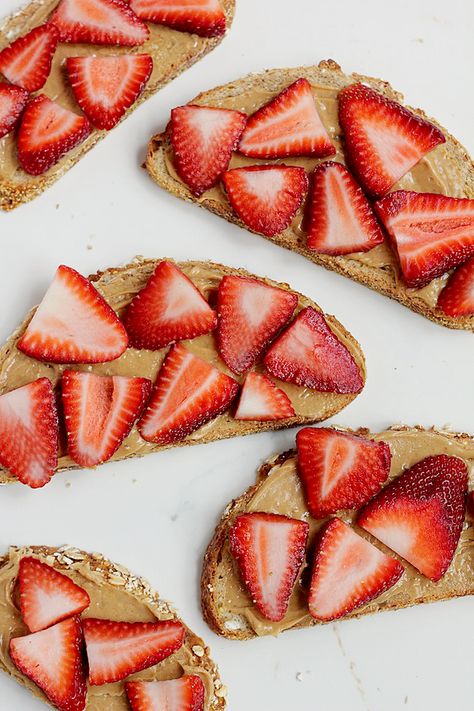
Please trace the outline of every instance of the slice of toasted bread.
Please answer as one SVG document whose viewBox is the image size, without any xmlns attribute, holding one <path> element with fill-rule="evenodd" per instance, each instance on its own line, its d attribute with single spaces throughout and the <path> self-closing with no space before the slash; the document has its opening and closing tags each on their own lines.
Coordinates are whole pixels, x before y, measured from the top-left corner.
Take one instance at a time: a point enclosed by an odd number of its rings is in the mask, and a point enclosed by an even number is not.
<svg viewBox="0 0 474 711">
<path fill-rule="evenodd" d="M 321 393 L 278 381 L 277 382 L 290 398 L 297 415 L 284 420 L 264 422 L 237 421 L 227 412 L 219 416 L 179 442 L 179 446 L 209 442 L 230 437 L 312 423 L 328 419 L 350 403 L 357 394 Z M 56 386 L 66 366 L 40 362 L 26 356 L 17 349 L 16 344 L 33 316 L 34 308 L 0 350 L 0 394 L 44 376 L 49 377 Z M 136 293 L 143 288 L 160 260 L 145 260 L 137 258 L 134 262 L 126 266 L 106 270 L 90 277 L 96 287 L 116 312 L 120 315 Z M 168 348 L 157 351 L 128 349 L 118 360 L 92 366 L 69 366 L 74 369 L 84 369 L 101 374 L 133 375 L 147 377 L 154 381 Z M 218 285 L 224 275 L 254 276 L 245 271 L 209 262 L 186 262 L 177 264 L 213 304 Z M 142 455 L 165 448 L 142 440 L 135 426 L 112 459 L 117 460 Z M 327 324 L 348 349 L 358 364 L 364 381 L 366 376 L 364 357 L 360 346 L 351 334 L 332 316 L 325 316 Z M 237 379 L 242 380 L 230 372 L 219 358 L 214 343 L 214 336 L 210 334 L 186 342 L 188 347 L 202 357 L 218 364 L 220 368 Z M 60 456 L 58 470 L 66 470 L 78 467 L 63 450 Z M 322 311 L 310 298 L 293 291 L 298 297 L 297 312 L 308 305 Z M 0 484 L 15 481 L 5 470 L 0 467 Z M 262 278 L 265 283 L 290 291 L 290 286 Z"/>
<path fill-rule="evenodd" d="M 356 74 L 346 75 L 333 60 L 321 61 L 318 66 L 270 70 L 260 74 L 251 75 L 200 94 L 189 103 L 237 109 L 250 114 L 266 103 L 298 78 L 305 77 L 312 84 L 322 119 L 338 152 L 331 160 L 344 162 L 340 129 L 337 118 L 337 92 L 353 82 L 364 82 L 389 98 L 402 102 L 403 96 L 383 80 Z M 437 297 L 446 280 L 446 276 L 434 280 L 425 288 L 416 290 L 407 288 L 400 279 L 398 265 L 394 255 L 387 244 L 380 245 L 368 253 L 335 257 L 317 253 L 306 248 L 306 235 L 302 227 L 303 213 L 302 208 L 292 223 L 285 231 L 270 239 L 278 245 L 299 253 L 314 262 L 359 282 L 398 301 L 414 311 L 440 324 L 455 329 L 474 330 L 474 315 L 455 319 L 446 315 L 436 306 Z M 437 192 L 456 197 L 474 198 L 474 165 L 463 146 L 430 117 L 430 120 L 444 132 L 446 143 L 438 146 L 392 188 L 414 190 L 421 192 Z M 218 185 L 198 198 L 194 197 L 173 168 L 173 157 L 168 133 L 166 131 L 151 138 L 145 166 L 151 176 L 160 186 L 178 197 L 198 204 L 234 223 L 244 226 L 233 211 L 222 188 Z M 273 161 L 248 158 L 234 153 L 230 166 L 235 167 Z M 320 161 L 306 158 L 287 158 L 283 162 L 289 165 L 302 165 L 311 171 Z M 409 108 L 419 116 L 428 118 L 422 110 Z"/>
<path fill-rule="evenodd" d="M 40 689 L 17 669 L 8 655 L 8 643 L 10 639 L 28 633 L 15 602 L 15 584 L 20 558 L 32 555 L 70 577 L 90 594 L 91 603 L 81 617 L 95 617 L 132 622 L 153 622 L 157 620 L 173 620 L 183 622 L 170 604 L 159 596 L 144 579 L 133 574 L 121 565 L 115 564 L 96 552 L 91 554 L 68 546 L 57 548 L 41 546 L 26 547 L 12 547 L 5 556 L 0 557 L 0 629 L 3 642 L 0 652 L 0 668 L 26 687 L 36 696 L 48 704 L 47 699 Z M 135 675 L 133 679 L 156 680 L 179 678 L 182 674 L 198 674 L 204 682 L 206 695 L 204 707 L 206 711 L 218 711 L 226 707 L 226 690 L 220 679 L 218 668 L 210 656 L 210 651 L 202 639 L 185 626 L 186 634 L 185 641 L 182 648 L 161 663 Z M 122 682 L 89 688 L 86 708 L 93 707 L 95 711 L 110 709 L 111 698 L 114 711 L 127 711 L 129 708 Z"/>
<path fill-rule="evenodd" d="M 260 467 L 256 484 L 228 505 L 224 512 L 206 552 L 203 565 L 201 585 L 203 614 L 210 627 L 219 634 L 232 639 L 245 640 L 260 635 L 275 634 L 288 629 L 309 627 L 320 623 L 313 619 L 308 612 L 305 588 L 305 565 L 292 595 L 288 612 L 281 623 L 271 623 L 258 614 L 242 584 L 229 549 L 228 532 L 235 518 L 242 513 L 252 511 L 266 511 L 303 519 L 310 523 L 309 549 L 323 521 L 312 520 L 307 510 L 296 466 L 296 451 L 289 451 L 274 457 Z M 346 616 L 355 617 L 384 610 L 394 610 L 422 603 L 432 602 L 474 594 L 474 516 L 469 511 L 453 561 L 444 577 L 437 583 L 432 582 L 400 558 L 406 569 L 398 583 L 379 597 Z M 417 427 L 395 426 L 388 430 L 374 435 L 366 429 L 359 429 L 355 434 L 383 440 L 389 444 L 392 454 L 392 463 L 389 481 L 406 469 L 430 454 L 452 454 L 466 460 L 470 474 L 469 489 L 474 487 L 474 436 Z M 357 532 L 369 539 L 383 551 L 399 557 L 358 527 Z M 345 511 L 338 514 L 348 522 L 354 522 L 356 511 Z"/>
<path fill-rule="evenodd" d="M 74 111 L 80 112 L 69 87 L 63 64 L 66 57 L 92 54 L 101 55 L 124 53 L 148 53 L 153 57 L 154 66 L 152 74 L 141 96 L 127 112 L 123 120 L 141 103 L 213 49 L 222 41 L 223 37 L 203 38 L 190 33 L 176 31 L 161 25 L 149 23 L 150 36 L 146 43 L 137 47 L 118 47 L 60 43 L 55 53 L 50 75 L 41 92 L 57 100 L 62 105 Z M 86 140 L 68 153 L 52 168 L 40 176 L 32 176 L 20 169 L 16 155 L 16 141 L 14 132 L 4 139 L 0 148 L 0 209 L 10 210 L 36 197 L 63 175 L 68 170 L 100 140 L 106 136 L 107 131 L 93 130 Z M 46 20 L 60 0 L 33 0 L 17 13 L 5 19 L 0 25 L 0 50 Z M 221 0 L 226 15 L 227 29 L 231 26 L 235 8 L 235 0 Z"/>
</svg>

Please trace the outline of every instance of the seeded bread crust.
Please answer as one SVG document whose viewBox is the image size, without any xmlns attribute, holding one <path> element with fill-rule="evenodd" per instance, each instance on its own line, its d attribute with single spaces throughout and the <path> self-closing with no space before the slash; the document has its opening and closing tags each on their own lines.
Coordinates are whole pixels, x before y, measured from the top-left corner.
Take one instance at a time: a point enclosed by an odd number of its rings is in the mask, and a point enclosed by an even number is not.
<svg viewBox="0 0 474 711">
<path fill-rule="evenodd" d="M 315 263 L 337 272 L 399 302 L 429 319 L 448 328 L 474 331 L 474 316 L 458 318 L 449 317 L 436 307 L 431 307 L 396 279 L 391 270 L 370 266 L 346 258 L 319 254 L 306 248 L 304 235 L 296 240 L 292 230 L 288 228 L 277 236 L 265 238 L 279 245 L 300 254 Z M 257 89 L 277 93 L 300 77 L 304 77 L 314 84 L 322 84 L 339 90 L 353 82 L 364 82 L 391 99 L 403 104 L 403 95 L 391 88 L 390 84 L 380 79 L 356 74 L 346 75 L 334 60 L 324 60 L 316 66 L 269 70 L 261 74 L 253 74 L 236 81 L 199 94 L 189 103 L 213 106 L 218 101 L 231 97 L 246 94 Z M 205 198 L 196 199 L 185 185 L 169 174 L 165 160 L 166 151 L 170 148 L 169 135 L 166 131 L 151 138 L 145 166 L 154 181 L 161 187 L 180 198 L 197 204 L 235 224 L 249 230 L 233 211 L 229 203 Z M 430 121 L 441 129 L 445 136 L 450 158 L 450 171 L 460 187 L 460 195 L 466 198 L 474 199 L 474 164 L 463 146 L 432 118 L 427 116 L 422 110 L 407 107 L 419 116 Z"/>
</svg>

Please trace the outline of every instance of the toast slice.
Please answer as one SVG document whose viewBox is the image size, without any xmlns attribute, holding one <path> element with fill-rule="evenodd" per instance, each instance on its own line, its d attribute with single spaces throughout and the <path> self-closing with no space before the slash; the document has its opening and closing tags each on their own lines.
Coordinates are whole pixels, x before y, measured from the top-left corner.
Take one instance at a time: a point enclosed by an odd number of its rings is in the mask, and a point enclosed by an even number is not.
<svg viewBox="0 0 474 711">
<path fill-rule="evenodd" d="M 327 60 L 316 66 L 269 70 L 263 73 L 251 75 L 200 94 L 188 103 L 240 110 L 250 115 L 299 78 L 305 78 L 311 83 L 323 122 L 338 152 L 329 159 L 344 163 L 340 130 L 337 117 L 337 95 L 340 89 L 355 82 L 363 82 L 389 98 L 402 103 L 404 97 L 383 80 L 356 74 L 346 75 L 335 61 Z M 436 305 L 438 296 L 446 281 L 446 274 L 432 281 L 425 287 L 417 290 L 406 287 L 400 279 L 397 261 L 388 244 L 380 244 L 369 252 L 334 257 L 307 249 L 301 208 L 288 228 L 274 237 L 266 237 L 277 244 L 300 254 L 312 261 L 361 283 L 395 300 L 435 322 L 454 329 L 474 330 L 474 315 L 455 318 L 446 315 Z M 446 141 L 427 154 L 415 167 L 393 186 L 393 190 L 400 189 L 439 193 L 454 197 L 474 198 L 474 164 L 461 144 L 433 120 L 428 119 L 443 131 Z M 179 178 L 174 168 L 169 133 L 166 131 L 153 137 L 150 142 L 145 166 L 154 181 L 177 197 L 194 202 L 235 224 L 245 227 L 233 211 L 220 183 L 197 199 Z M 273 162 L 234 154 L 229 168 Z M 321 160 L 306 158 L 284 158 L 285 165 L 300 165 L 311 171 Z M 428 118 L 422 110 L 409 108 L 421 117 Z"/>
<path fill-rule="evenodd" d="M 311 518 L 307 509 L 296 467 L 296 452 L 292 450 L 278 455 L 262 465 L 258 471 L 257 482 L 242 495 L 227 505 L 204 557 L 201 586 L 203 614 L 210 627 L 217 633 L 230 639 L 245 640 L 261 635 L 276 634 L 289 629 L 309 627 L 320 623 L 309 615 L 304 585 L 297 584 L 290 599 L 288 611 L 281 622 L 270 622 L 258 614 L 242 584 L 230 552 L 228 534 L 231 525 L 239 514 L 256 511 L 284 514 L 310 523 L 309 548 L 323 522 Z M 455 556 L 448 571 L 439 582 L 433 583 L 404 560 L 405 572 L 397 584 L 378 597 L 346 616 L 348 618 L 386 610 L 394 610 L 422 603 L 433 602 L 474 594 L 474 512 L 468 511 Z M 376 435 L 363 428 L 353 433 L 385 442 L 391 447 L 392 460 L 389 482 L 407 468 L 431 454 L 448 454 L 457 456 L 466 462 L 469 472 L 469 490 L 474 487 L 474 436 L 432 429 L 426 430 L 420 427 L 395 426 Z M 339 516 L 348 523 L 354 520 L 356 511 L 345 511 Z M 380 549 L 394 557 L 399 557 L 374 538 L 370 538 Z M 369 537 L 362 529 L 356 528 L 359 534 Z M 304 563 L 301 575 L 306 581 Z"/>
<path fill-rule="evenodd" d="M 0 668 L 12 676 L 41 700 L 48 703 L 47 699 L 40 689 L 16 668 L 8 653 L 8 641 L 13 637 L 21 636 L 28 633 L 15 602 L 14 588 L 20 559 L 30 555 L 69 577 L 89 594 L 91 603 L 81 616 L 133 622 L 154 622 L 158 620 L 172 620 L 182 622 L 173 607 L 159 596 L 144 579 L 129 572 L 124 566 L 115 564 L 98 553 L 89 553 L 67 546 L 56 548 L 41 546 L 26 547 L 11 547 L 6 555 L 0 558 L 0 622 L 1 636 L 4 643 L 0 652 Z M 183 674 L 198 674 L 205 686 L 205 711 L 217 711 L 226 708 L 226 690 L 220 679 L 218 668 L 210 656 L 210 651 L 202 639 L 185 626 L 186 634 L 184 644 L 179 650 L 162 662 L 135 675 L 134 680 L 142 679 L 147 681 L 179 678 Z M 88 702 L 85 708 L 93 707 L 96 711 L 109 709 L 112 698 L 114 711 L 125 711 L 129 708 L 123 684 L 119 683 L 88 687 Z"/>
<path fill-rule="evenodd" d="M 16 345 L 34 314 L 34 308 L 0 350 L 0 395 L 42 377 L 48 377 L 56 387 L 65 368 L 84 370 L 104 375 L 129 375 L 145 377 L 154 381 L 169 348 L 154 351 L 129 348 L 120 358 L 104 364 L 68 366 L 37 361 L 20 352 Z M 230 437 L 312 423 L 327 419 L 348 405 L 356 397 L 356 393 L 344 394 L 319 392 L 287 383 L 277 381 L 278 385 L 289 397 L 297 415 L 286 419 L 262 422 L 237 420 L 227 411 L 212 420 L 178 442 L 179 446 L 209 442 Z M 120 316 L 132 299 L 146 284 L 160 260 L 138 258 L 132 263 L 122 267 L 109 269 L 89 277 L 95 286 L 108 303 Z M 253 276 L 246 271 L 208 262 L 186 262 L 177 264 L 214 306 L 218 284 L 225 275 Z M 115 461 L 144 455 L 174 445 L 161 445 L 148 442 L 141 438 L 135 425 L 112 458 Z M 218 356 L 212 333 L 185 342 L 187 347 L 203 359 L 218 365 L 220 369 L 241 382 L 244 377 L 233 375 Z M 366 376 L 364 357 L 360 346 L 351 334 L 332 316 L 325 316 L 326 322 L 338 339 L 343 342 L 358 365 L 363 381 Z M 307 306 L 322 311 L 311 299 L 290 289 L 288 285 L 257 277 L 269 285 L 275 286 L 297 295 L 298 301 L 296 312 Z M 78 467 L 63 447 L 59 457 L 58 470 L 67 470 Z M 9 483 L 16 480 L 0 467 L 0 483 Z"/>
<path fill-rule="evenodd" d="M 186 32 L 179 32 L 163 25 L 149 23 L 150 37 L 144 44 L 136 47 L 118 47 L 60 43 L 55 53 L 50 75 L 41 92 L 58 99 L 61 105 L 77 112 L 78 108 L 65 75 L 64 60 L 69 56 L 145 53 L 151 54 L 154 65 L 152 74 L 143 92 L 133 106 L 126 112 L 124 119 L 140 104 L 218 45 L 225 35 L 209 38 L 205 38 Z M 20 169 L 16 155 L 15 137 L 13 133 L 4 139 L 0 148 L 0 209 L 10 210 L 35 198 L 78 162 L 96 143 L 107 135 L 107 131 L 94 129 L 85 141 L 69 152 L 53 167 L 45 173 L 36 177 L 28 174 Z M 21 10 L 0 23 L 0 50 L 46 20 L 58 4 L 59 0 L 33 0 Z M 232 23 L 235 7 L 235 0 L 222 0 L 222 6 L 225 11 L 227 30 Z"/>
</svg>

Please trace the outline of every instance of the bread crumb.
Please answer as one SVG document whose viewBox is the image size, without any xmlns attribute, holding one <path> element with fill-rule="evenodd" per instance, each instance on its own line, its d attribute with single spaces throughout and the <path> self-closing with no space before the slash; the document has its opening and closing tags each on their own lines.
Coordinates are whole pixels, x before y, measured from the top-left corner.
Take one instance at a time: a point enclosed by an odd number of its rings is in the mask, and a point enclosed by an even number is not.
<svg viewBox="0 0 474 711">
<path fill-rule="evenodd" d="M 296 680 L 300 682 L 302 682 L 304 680 L 302 672 L 297 672 L 296 675 Z"/>
<path fill-rule="evenodd" d="M 203 657 L 205 652 L 204 651 L 203 647 L 199 645 L 196 645 L 192 647 L 192 649 L 193 653 L 198 657 Z"/>
</svg>

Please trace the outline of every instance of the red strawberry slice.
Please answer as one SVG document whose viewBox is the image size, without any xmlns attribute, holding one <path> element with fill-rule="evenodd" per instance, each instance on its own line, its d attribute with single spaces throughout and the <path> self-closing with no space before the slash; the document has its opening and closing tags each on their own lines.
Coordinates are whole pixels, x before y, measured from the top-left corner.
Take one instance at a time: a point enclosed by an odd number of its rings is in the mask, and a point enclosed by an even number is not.
<svg viewBox="0 0 474 711">
<path fill-rule="evenodd" d="M 289 398 L 284 391 L 277 387 L 266 375 L 250 372 L 247 376 L 243 385 L 237 409 L 235 415 L 236 420 L 266 421 L 283 419 L 295 416 L 295 411 Z"/>
<path fill-rule="evenodd" d="M 373 441 L 362 437 L 341 432 L 328 428 L 304 428 L 298 432 L 296 437 L 299 473 L 304 486 L 308 508 L 313 518 L 322 518 L 341 509 L 357 509 L 379 491 L 390 472 L 391 456 L 390 448 L 386 443 Z"/>
<path fill-rule="evenodd" d="M 264 359 L 265 368 L 272 375 L 281 380 L 324 392 L 355 393 L 360 391 L 364 384 L 360 369 L 347 348 L 330 329 L 322 315 L 310 306 L 301 311 L 295 319 L 269 349 Z"/>
<path fill-rule="evenodd" d="M 68 454 L 78 464 L 85 467 L 93 467 L 110 459 L 130 432 L 135 421 L 141 413 L 153 387 L 151 381 L 141 377 L 103 376 L 90 373 L 65 370 L 62 380 L 62 398 L 67 430 Z"/>
<path fill-rule="evenodd" d="M 173 621 L 159 621 L 151 623 L 137 622 L 120 622 L 102 619 L 88 618 L 83 621 L 83 628 L 89 666 L 89 684 L 98 685 L 115 682 L 126 678 L 131 674 L 148 668 L 167 658 L 182 646 L 185 636 L 185 630 L 181 623 Z"/>
<path fill-rule="evenodd" d="M 89 56 L 67 57 L 66 64 L 72 89 L 79 105 L 95 128 L 109 130 L 116 125 L 141 94 L 151 74 L 154 62 L 149 54 L 124 55 L 112 56 Z"/>
<path fill-rule="evenodd" d="M 198 675 L 185 675 L 179 678 L 166 681 L 133 681 L 125 683 L 125 688 L 130 706 L 133 711 L 203 711 L 205 698 L 204 684 Z"/>
<path fill-rule="evenodd" d="M 0 72 L 12 83 L 23 88 L 29 92 L 35 92 L 42 88 L 50 73 L 52 61 L 59 39 L 58 30 L 51 24 L 46 24 L 35 28 L 26 35 L 16 40 L 0 52 Z"/>
<path fill-rule="evenodd" d="M 334 154 L 336 151 L 318 113 L 311 85 L 306 79 L 300 78 L 288 87 L 267 104 L 258 110 L 249 118 L 239 146 L 239 152 L 249 157 L 264 158 L 274 158 L 296 156 L 309 156 L 320 157 Z"/>
<path fill-rule="evenodd" d="M 247 588 L 254 604 L 262 616 L 271 621 L 281 621 L 285 616 L 293 589 L 304 559 L 309 527 L 306 522 L 281 515 L 257 512 L 238 515 L 229 532 L 230 550 L 239 567 L 242 580 Z"/>
<path fill-rule="evenodd" d="M 42 378 L 0 396 L 0 464 L 23 483 L 35 488 L 40 488 L 49 482 L 57 466 L 58 448 L 58 419 L 53 388 L 48 378 Z"/>
<path fill-rule="evenodd" d="M 217 336 L 219 353 L 226 364 L 233 372 L 240 374 L 255 364 L 269 344 L 290 319 L 298 303 L 298 297 L 290 292 L 267 284 L 257 279 L 237 276 L 223 276 L 218 291 L 218 310 L 219 318 Z"/>
<path fill-rule="evenodd" d="M 446 140 L 443 134 L 436 126 L 374 90 L 362 84 L 353 84 L 343 89 L 339 94 L 339 121 L 344 134 L 345 149 L 348 160 L 357 178 L 365 190 L 373 197 L 379 197 L 385 194 L 391 187 L 420 161 L 424 155 Z"/>
<path fill-rule="evenodd" d="M 314 560 L 308 601 L 310 614 L 317 620 L 327 622 L 344 616 L 377 597 L 394 585 L 402 576 L 404 569 L 400 562 L 378 550 L 374 545 L 354 532 L 352 528 L 336 517 L 325 526 L 319 541 Z"/>
<path fill-rule="evenodd" d="M 23 620 L 31 632 L 35 632 L 45 629 L 69 617 L 79 614 L 90 605 L 90 598 L 86 590 L 77 585 L 67 576 L 35 558 L 30 556 L 21 559 L 19 567 L 19 586 L 20 608 Z"/>
<path fill-rule="evenodd" d="M 18 348 L 28 356 L 40 360 L 58 363 L 91 363 L 106 362 L 118 358 L 127 348 L 128 338 L 125 330 L 115 313 L 98 292 L 90 281 L 70 267 L 61 265 L 29 324 L 17 344 Z"/>
<path fill-rule="evenodd" d="M 370 205 L 361 189 L 349 172 L 341 163 L 325 162 L 316 168 L 310 193 L 307 247 L 312 250 L 335 256 L 368 251 L 384 241 L 384 236 Z"/>
<path fill-rule="evenodd" d="M 50 19 L 60 32 L 60 42 L 83 43 L 89 43 L 99 45 L 133 46 L 142 44 L 149 38 L 149 30 L 146 24 L 136 16 L 126 1 L 122 0 L 62 0 Z"/>
<path fill-rule="evenodd" d="M 158 264 L 146 285 L 134 298 L 128 307 L 123 317 L 123 322 L 129 335 L 131 347 L 157 350 L 167 346 L 176 341 L 191 339 L 209 332 L 215 328 L 217 321 L 216 314 L 190 279 L 172 262 L 163 261 Z"/>
<path fill-rule="evenodd" d="M 226 27 L 226 16 L 218 0 L 131 0 L 131 7 L 138 17 L 144 20 L 168 26 L 176 30 L 193 33 L 203 37 L 215 37 L 224 34 Z"/>
<path fill-rule="evenodd" d="M 90 133 L 91 127 L 87 119 L 68 110 L 41 94 L 35 97 L 27 106 L 24 112 L 18 135 L 18 160 L 24 171 L 32 175 L 39 175 L 45 172 L 58 162 L 65 154 L 84 141 Z"/>
<path fill-rule="evenodd" d="M 83 642 L 80 619 L 73 617 L 44 630 L 10 640 L 9 648 L 10 657 L 17 668 L 40 688 L 54 707 L 60 711 L 83 711 L 86 706 L 86 683 L 85 672 L 82 658 Z"/>
<path fill-rule="evenodd" d="M 448 316 L 456 317 L 469 316 L 474 315 L 474 256 L 471 259 L 457 269 L 450 277 L 447 284 L 441 292 L 438 298 L 437 306 Z"/>
<path fill-rule="evenodd" d="M 474 200 L 453 198 L 438 194 L 395 191 L 376 203 L 375 208 L 387 231 L 398 256 L 404 281 L 408 287 L 420 288 L 452 268 L 468 260 L 474 253 Z"/>
<path fill-rule="evenodd" d="M 138 424 L 139 432 L 145 440 L 161 444 L 168 444 L 179 441 L 202 425 L 226 410 L 238 392 L 238 384 L 230 377 L 189 351 L 182 344 L 172 346 L 168 353 L 159 372 L 153 393 L 144 415 Z"/>
<path fill-rule="evenodd" d="M 199 196 L 216 184 L 224 171 L 228 168 L 232 153 L 237 146 L 246 122 L 246 115 L 238 111 L 193 105 L 188 105 L 173 109 L 171 113 L 170 129 L 170 138 L 174 153 L 174 161 L 177 173 L 194 195 Z"/>
<path fill-rule="evenodd" d="M 0 139 L 9 133 L 15 128 L 26 105 L 28 100 L 28 92 L 20 87 L 4 83 L 0 83 Z"/>
<path fill-rule="evenodd" d="M 463 526 L 468 477 L 467 467 L 461 459 L 445 455 L 428 456 L 402 474 L 367 504 L 358 517 L 358 524 L 410 563 L 424 575 L 435 582 L 442 578 L 452 561 Z"/>
</svg>

